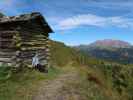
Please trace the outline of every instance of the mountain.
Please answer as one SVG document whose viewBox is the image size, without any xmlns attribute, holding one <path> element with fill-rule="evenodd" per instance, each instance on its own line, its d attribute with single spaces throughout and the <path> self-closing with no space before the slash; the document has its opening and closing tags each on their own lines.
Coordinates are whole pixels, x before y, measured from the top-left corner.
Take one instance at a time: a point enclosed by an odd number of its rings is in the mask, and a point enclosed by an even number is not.
<svg viewBox="0 0 133 100">
<path fill-rule="evenodd" d="M 85 53 L 90 56 L 97 58 L 106 60 L 113 61 L 121 63 L 128 64 L 130 63 L 131 65 L 133 62 L 133 46 L 129 43 L 124 41 L 118 40 L 104 39 L 106 40 L 99 40 L 95 42 L 90 44 L 91 45 L 82 45 L 75 47 L 76 49 Z"/>
<path fill-rule="evenodd" d="M 103 40 L 99 40 L 95 42 L 90 44 L 89 46 L 96 47 L 107 47 L 120 48 L 126 48 L 131 47 L 131 44 L 127 42 L 119 40 L 105 39 Z"/>
</svg>

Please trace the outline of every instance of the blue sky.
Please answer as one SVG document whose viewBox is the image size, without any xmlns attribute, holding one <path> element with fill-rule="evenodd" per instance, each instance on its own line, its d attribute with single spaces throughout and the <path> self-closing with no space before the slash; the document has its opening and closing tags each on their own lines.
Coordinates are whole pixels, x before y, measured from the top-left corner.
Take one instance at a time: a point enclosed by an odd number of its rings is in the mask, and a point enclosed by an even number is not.
<svg viewBox="0 0 133 100">
<path fill-rule="evenodd" d="M 39 11 L 43 14 L 55 33 L 50 36 L 52 39 L 64 42 L 69 45 L 89 44 L 90 43 L 97 40 L 106 39 L 116 39 L 123 40 L 129 42 L 133 44 L 133 5 L 133 0 L 0 0 L 0 12 L 10 16 L 14 15 L 18 15 L 23 13 L 27 13 L 35 11 Z"/>
</svg>

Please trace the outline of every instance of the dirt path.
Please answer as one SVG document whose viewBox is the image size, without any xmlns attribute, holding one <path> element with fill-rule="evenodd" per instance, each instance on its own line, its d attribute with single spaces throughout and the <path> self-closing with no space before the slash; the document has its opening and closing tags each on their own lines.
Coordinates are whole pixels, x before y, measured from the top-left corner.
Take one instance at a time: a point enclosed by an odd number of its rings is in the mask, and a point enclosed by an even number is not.
<svg viewBox="0 0 133 100">
<path fill-rule="evenodd" d="M 76 82 L 78 77 L 78 73 L 75 71 L 67 73 L 66 73 L 63 75 L 61 75 L 55 79 L 47 82 L 42 83 L 41 87 L 39 88 L 38 92 L 33 98 L 33 100 L 82 100 L 79 96 L 79 95 L 72 92 L 74 91 L 70 89 L 66 89 L 70 87 L 66 84 L 69 83 Z"/>
</svg>

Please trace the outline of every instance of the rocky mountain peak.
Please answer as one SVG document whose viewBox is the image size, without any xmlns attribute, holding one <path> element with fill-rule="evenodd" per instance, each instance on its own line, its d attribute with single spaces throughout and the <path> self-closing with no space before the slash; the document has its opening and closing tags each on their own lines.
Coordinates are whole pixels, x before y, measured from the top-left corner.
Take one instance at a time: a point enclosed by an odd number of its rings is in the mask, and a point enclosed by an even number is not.
<svg viewBox="0 0 133 100">
<path fill-rule="evenodd" d="M 98 40 L 90 44 L 91 46 L 102 47 L 113 47 L 122 48 L 131 47 L 131 44 L 127 42 L 119 40 L 107 39 L 103 39 L 105 40 Z"/>
</svg>

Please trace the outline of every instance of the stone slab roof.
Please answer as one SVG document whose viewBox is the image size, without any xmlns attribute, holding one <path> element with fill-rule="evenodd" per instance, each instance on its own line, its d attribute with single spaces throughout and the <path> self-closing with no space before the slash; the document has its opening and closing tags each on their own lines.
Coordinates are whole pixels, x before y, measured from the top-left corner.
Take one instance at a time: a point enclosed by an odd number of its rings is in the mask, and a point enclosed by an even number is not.
<svg viewBox="0 0 133 100">
<path fill-rule="evenodd" d="M 20 23 L 18 22 L 29 22 L 29 20 L 32 24 L 32 21 L 37 20 L 36 23 L 37 25 L 38 23 L 41 27 L 42 28 L 49 30 L 48 31 L 48 33 L 52 33 L 53 32 L 51 28 L 48 24 L 45 19 L 41 14 L 41 13 L 38 12 L 34 12 L 29 14 L 24 14 L 17 16 L 6 16 L 0 17 L 0 25 L 2 25 L 11 23 L 14 24 L 12 23 L 17 24 L 19 25 Z"/>
</svg>

